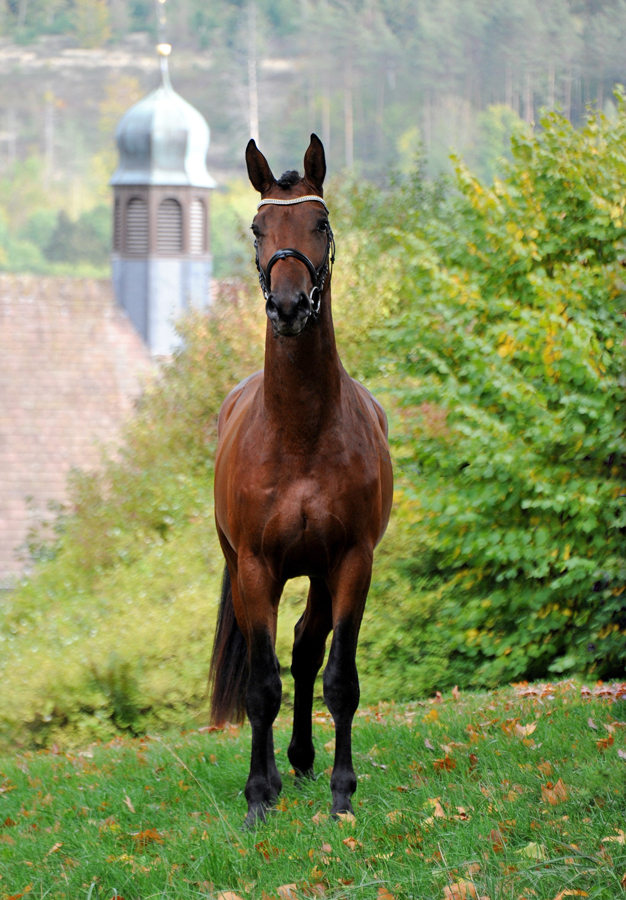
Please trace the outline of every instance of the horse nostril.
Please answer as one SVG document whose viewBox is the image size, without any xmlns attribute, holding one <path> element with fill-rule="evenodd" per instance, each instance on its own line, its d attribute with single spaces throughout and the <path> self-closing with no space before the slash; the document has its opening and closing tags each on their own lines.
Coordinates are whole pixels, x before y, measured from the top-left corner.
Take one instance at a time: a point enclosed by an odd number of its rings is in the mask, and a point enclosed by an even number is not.
<svg viewBox="0 0 626 900">
<path fill-rule="evenodd" d="M 300 292 L 297 305 L 299 310 L 306 312 L 310 312 L 310 303 L 309 298 L 307 294 L 303 292 Z"/>
</svg>

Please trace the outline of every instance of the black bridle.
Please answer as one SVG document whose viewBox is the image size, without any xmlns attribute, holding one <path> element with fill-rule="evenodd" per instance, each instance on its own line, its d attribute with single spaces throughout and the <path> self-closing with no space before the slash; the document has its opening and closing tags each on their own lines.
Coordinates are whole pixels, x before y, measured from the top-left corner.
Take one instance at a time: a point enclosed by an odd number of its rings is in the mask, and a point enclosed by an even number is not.
<svg viewBox="0 0 626 900">
<path fill-rule="evenodd" d="M 312 313 L 316 317 L 319 313 L 322 293 L 327 278 L 332 269 L 335 259 L 335 242 L 333 233 L 329 223 L 326 228 L 327 234 L 327 248 L 322 263 L 316 268 L 310 259 L 297 249 L 289 248 L 280 249 L 274 253 L 264 270 L 260 263 L 258 243 L 255 239 L 255 261 L 259 276 L 259 281 L 265 300 L 269 300 L 271 288 L 271 270 L 277 262 L 291 257 L 303 263 L 307 267 L 313 285 L 309 295 Z M 314 196 L 309 196 L 287 201 L 266 200 L 261 202 L 259 206 L 266 204 L 289 205 L 310 200 L 315 200 L 321 202 L 326 206 L 322 199 Z"/>
</svg>

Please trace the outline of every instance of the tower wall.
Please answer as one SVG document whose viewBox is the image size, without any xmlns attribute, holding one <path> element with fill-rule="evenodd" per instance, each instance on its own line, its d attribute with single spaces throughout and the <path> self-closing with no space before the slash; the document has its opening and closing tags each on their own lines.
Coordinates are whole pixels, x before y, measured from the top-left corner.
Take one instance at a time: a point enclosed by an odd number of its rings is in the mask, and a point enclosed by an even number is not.
<svg viewBox="0 0 626 900">
<path fill-rule="evenodd" d="M 211 303 L 212 258 L 209 249 L 209 189 L 186 186 L 169 187 L 160 185 L 124 186 L 115 186 L 114 249 L 111 262 L 114 287 L 117 299 L 154 355 L 168 355 L 180 342 L 175 330 L 175 322 L 189 307 L 204 308 Z"/>
</svg>

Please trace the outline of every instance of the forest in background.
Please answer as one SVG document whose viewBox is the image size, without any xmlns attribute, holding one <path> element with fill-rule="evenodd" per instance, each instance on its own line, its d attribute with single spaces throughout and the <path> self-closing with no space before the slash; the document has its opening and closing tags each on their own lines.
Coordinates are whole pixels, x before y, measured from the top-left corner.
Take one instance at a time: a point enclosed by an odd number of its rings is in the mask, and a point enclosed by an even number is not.
<svg viewBox="0 0 626 900">
<path fill-rule="evenodd" d="M 297 166 L 309 132 L 317 131 L 326 147 L 331 175 L 346 170 L 382 184 L 391 171 L 407 173 L 422 153 L 429 176 L 450 170 L 449 152 L 460 154 L 483 180 L 492 178 L 507 155 L 511 134 L 535 127 L 541 109 L 559 108 L 574 125 L 584 121 L 589 106 L 614 115 L 613 85 L 626 81 L 626 0 L 361 0 L 251 0 L 245 3 L 228 0 L 167 0 L 165 35 L 173 44 L 172 70 L 175 87 L 206 116 L 213 132 L 208 164 L 221 185 L 215 196 L 213 226 L 217 277 L 235 274 L 241 255 L 232 245 L 240 224 L 244 148 L 249 135 L 255 135 L 277 171 Z M 106 274 L 110 239 L 108 180 L 115 164 L 113 132 L 117 118 L 158 80 L 148 61 L 156 38 L 155 6 L 147 0 L 0 0 L 0 267 L 16 271 Z M 103 55 L 97 79 L 84 79 L 81 67 L 63 70 L 63 54 L 80 52 Z M 33 68 L 28 56 L 46 53 L 62 63 Z M 11 47 L 24 47 L 22 58 L 2 64 Z"/>
</svg>

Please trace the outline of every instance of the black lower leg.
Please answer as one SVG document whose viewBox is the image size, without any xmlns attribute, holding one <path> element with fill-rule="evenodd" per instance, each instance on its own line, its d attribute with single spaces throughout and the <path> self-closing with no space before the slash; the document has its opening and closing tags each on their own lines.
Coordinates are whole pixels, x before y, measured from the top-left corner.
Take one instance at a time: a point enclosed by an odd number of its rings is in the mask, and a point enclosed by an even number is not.
<svg viewBox="0 0 626 900">
<path fill-rule="evenodd" d="M 245 790 L 245 794 L 248 804 L 247 825 L 252 825 L 257 819 L 264 820 L 267 808 L 272 805 L 281 788 L 280 779 L 274 760 L 272 726 L 280 707 L 281 695 L 281 683 L 278 664 L 269 633 L 264 632 L 254 636 L 251 649 L 250 674 L 246 697 L 246 708 L 252 729 L 252 741 L 250 771 Z"/>
<path fill-rule="evenodd" d="M 293 731 L 288 753 L 289 759 L 298 777 L 312 776 L 315 753 L 312 737 L 312 710 L 315 679 L 323 662 L 326 638 L 331 628 L 331 599 L 325 584 L 312 581 L 306 611 L 296 625 L 291 670 L 295 682 Z"/>
<path fill-rule="evenodd" d="M 335 758 L 331 782 L 333 801 L 331 813 L 353 812 L 351 798 L 358 786 L 353 766 L 351 744 L 351 731 L 354 714 L 358 706 L 360 693 L 357 669 L 355 660 L 357 635 L 356 629 L 346 622 L 336 625 L 330 652 L 323 679 L 325 701 L 334 719 L 336 738 Z"/>
</svg>

